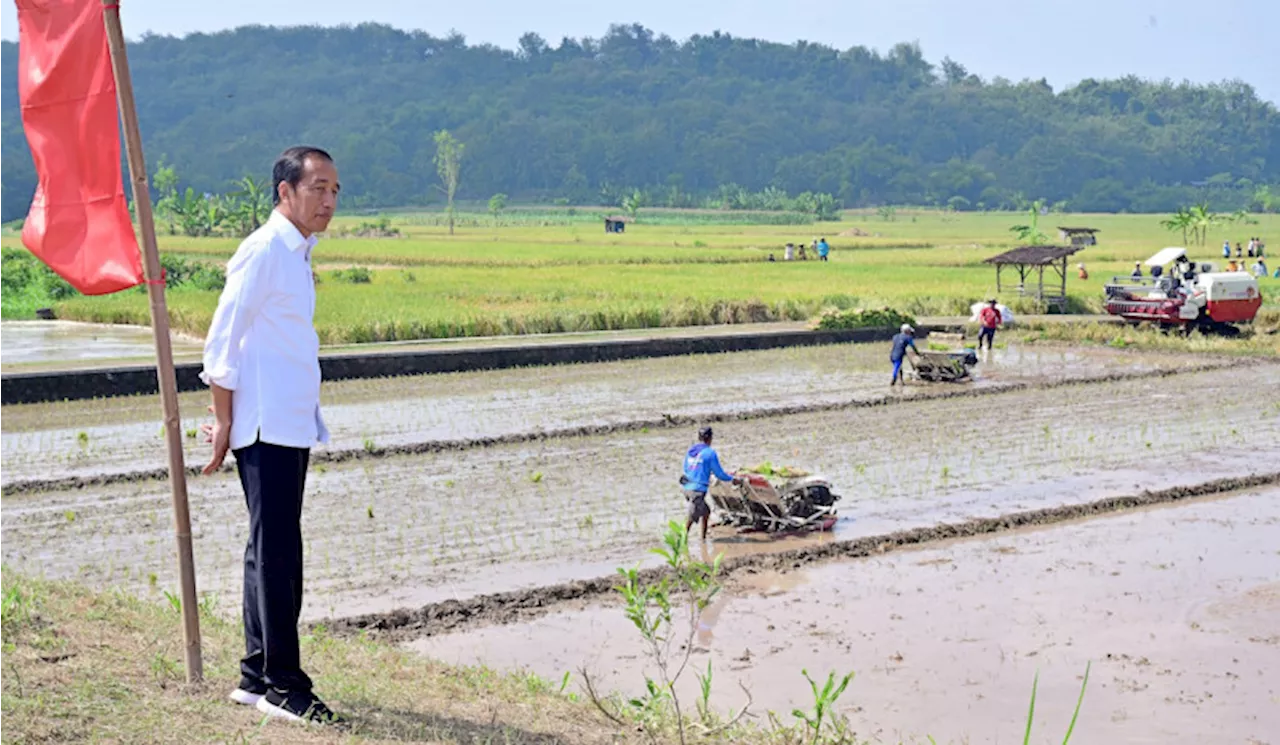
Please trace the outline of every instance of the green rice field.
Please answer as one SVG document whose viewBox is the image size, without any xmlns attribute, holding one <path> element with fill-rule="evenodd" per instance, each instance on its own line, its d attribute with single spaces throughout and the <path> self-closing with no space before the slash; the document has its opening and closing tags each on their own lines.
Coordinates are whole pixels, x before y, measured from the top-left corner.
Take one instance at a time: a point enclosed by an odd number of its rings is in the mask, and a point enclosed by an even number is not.
<svg viewBox="0 0 1280 745">
<path fill-rule="evenodd" d="M 733 213 L 645 210 L 624 234 L 605 234 L 600 218 L 604 209 L 517 211 L 500 215 L 462 214 L 452 237 L 439 213 L 398 212 L 387 215 L 398 237 L 346 237 L 369 217 L 338 217 L 314 256 L 320 282 L 316 321 L 322 344 L 810 319 L 825 307 L 891 307 L 917 315 L 967 315 L 971 303 L 996 294 L 995 270 L 983 260 L 1016 245 L 1010 226 L 1026 221 L 1022 213 L 963 213 L 899 210 L 891 220 L 873 212 L 845 212 L 841 221 L 800 225 L 743 223 Z M 1067 284 L 1072 312 L 1098 312 L 1105 278 L 1132 270 L 1132 263 L 1184 239 L 1160 226 L 1161 215 L 1055 214 L 1042 217 L 1039 228 L 1057 242 L 1056 225 L 1098 227 L 1099 242 L 1074 256 Z M 145 292 L 129 291 L 106 297 L 75 297 L 55 304 L 60 319 L 147 324 L 148 310 Z M 180 288 L 168 293 L 171 316 L 176 329 L 202 336 L 215 308 L 218 292 Z M 1191 247 L 1194 258 L 1219 259 L 1221 242 L 1280 235 L 1279 215 L 1256 215 L 1254 224 L 1221 224 L 1211 231 L 1203 248 Z M 239 240 L 161 235 L 161 251 L 223 263 L 234 252 Z M 824 235 L 832 247 L 831 261 L 781 262 L 786 241 L 807 242 Z M 1035 312 L 1034 304 L 1006 288 L 999 298 L 1019 313 Z M 1262 281 L 1266 303 L 1274 307 L 1280 294 L 1280 279 Z M 369 282 L 360 283 L 335 273 L 354 266 L 370 269 Z M 1075 261 L 1085 261 L 1091 277 L 1083 281 L 1076 277 Z M 21 246 L 17 234 L 7 233 L 2 240 L 4 246 Z"/>
</svg>

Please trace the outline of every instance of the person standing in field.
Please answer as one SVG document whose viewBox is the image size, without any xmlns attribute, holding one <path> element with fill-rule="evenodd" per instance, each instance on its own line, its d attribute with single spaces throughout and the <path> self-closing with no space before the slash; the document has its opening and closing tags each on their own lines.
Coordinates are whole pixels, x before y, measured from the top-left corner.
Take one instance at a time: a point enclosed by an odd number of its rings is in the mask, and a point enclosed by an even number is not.
<svg viewBox="0 0 1280 745">
<path fill-rule="evenodd" d="M 792 261 L 794 258 L 794 244 L 790 243 L 786 243 L 784 250 L 784 261 Z"/>
<path fill-rule="evenodd" d="M 311 266 L 311 253 L 334 213 L 340 186 L 332 158 L 323 150 L 306 146 L 287 149 L 273 166 L 273 210 L 267 221 L 243 241 L 227 266 L 226 281 L 205 342 L 201 380 L 211 387 L 215 422 L 202 427 L 214 449 L 203 472 L 210 475 L 220 468 L 229 450 L 234 455 L 249 514 L 249 533 L 244 557 L 243 616 L 246 652 L 241 661 L 241 681 L 229 698 L 273 717 L 329 724 L 343 723 L 313 692 L 311 679 L 301 670 L 298 625 L 303 599 L 303 543 L 300 522 L 310 447 L 329 438 L 320 410 L 319 342 L 314 326 L 315 288 Z"/>
<path fill-rule="evenodd" d="M 701 521 L 701 539 L 707 541 L 710 511 L 706 498 L 711 476 L 723 481 L 739 484 L 740 479 L 725 472 L 720 463 L 717 452 L 711 447 L 713 436 L 712 427 L 703 427 L 698 434 L 699 440 L 686 453 L 683 462 L 683 472 L 680 480 L 685 497 L 689 504 L 686 528 L 686 534 L 695 522 Z"/>
<path fill-rule="evenodd" d="M 829 251 L 830 253 L 830 247 L 825 238 L 826 237 L 822 237 L 817 244 L 817 252 L 821 261 L 828 261 Z"/>
<path fill-rule="evenodd" d="M 1087 280 L 1089 276 L 1084 263 L 1078 263 L 1078 278 L 1081 280 Z"/>
<path fill-rule="evenodd" d="M 987 306 L 982 309 L 979 316 L 981 326 L 978 338 L 978 349 L 982 348 L 983 340 L 986 340 L 988 350 L 991 350 L 997 328 L 1001 326 L 1003 322 L 1002 314 L 997 307 L 997 302 L 994 298 L 989 300 Z"/>
<path fill-rule="evenodd" d="M 1231 254 L 1230 243 L 1229 241 L 1224 241 L 1223 250 L 1223 259 L 1229 259 Z"/>
<path fill-rule="evenodd" d="M 909 347 L 912 351 L 917 351 L 914 339 L 914 328 L 908 324 L 903 324 L 900 328 L 900 332 L 893 337 L 890 358 L 893 368 L 893 376 L 891 380 L 891 387 L 900 382 L 904 382 L 902 372 L 902 363 Z"/>
</svg>

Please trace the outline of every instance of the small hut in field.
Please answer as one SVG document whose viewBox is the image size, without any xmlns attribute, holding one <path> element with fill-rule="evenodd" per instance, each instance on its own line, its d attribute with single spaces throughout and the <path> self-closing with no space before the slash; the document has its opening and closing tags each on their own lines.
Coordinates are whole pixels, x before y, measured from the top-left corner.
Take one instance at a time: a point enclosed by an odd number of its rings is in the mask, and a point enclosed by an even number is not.
<svg viewBox="0 0 1280 745">
<path fill-rule="evenodd" d="M 1060 238 L 1065 243 L 1082 248 L 1089 246 L 1093 246 L 1097 244 L 1096 234 L 1101 231 L 1097 229 L 1086 227 L 1058 227 Z"/>
<path fill-rule="evenodd" d="M 625 232 L 625 228 L 627 223 L 631 222 L 631 218 L 624 216 L 606 216 L 604 219 L 606 233 L 621 233 Z"/>
<path fill-rule="evenodd" d="M 1019 295 L 1033 297 L 1045 307 L 1065 312 L 1067 306 L 1066 293 L 1067 266 L 1069 257 L 1084 247 L 1074 246 L 1025 246 L 988 258 L 984 262 L 996 265 L 997 292 L 1003 292 L 1002 270 L 1007 267 L 1018 274 L 1019 280 L 1016 289 Z M 1051 271 L 1048 286 L 1045 280 L 1046 267 Z M 1028 285 L 1028 277 L 1033 278 L 1033 284 Z"/>
</svg>

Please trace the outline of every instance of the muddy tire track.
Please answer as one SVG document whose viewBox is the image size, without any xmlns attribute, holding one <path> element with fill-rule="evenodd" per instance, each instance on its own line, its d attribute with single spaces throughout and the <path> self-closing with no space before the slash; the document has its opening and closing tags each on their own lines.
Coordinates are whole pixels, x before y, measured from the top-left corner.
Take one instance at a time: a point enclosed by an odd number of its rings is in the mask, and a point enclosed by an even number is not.
<svg viewBox="0 0 1280 745">
<path fill-rule="evenodd" d="M 787 571 L 818 562 L 880 555 L 900 549 L 962 538 L 998 534 L 1029 526 L 1042 526 L 1200 497 L 1213 496 L 1249 488 L 1280 484 L 1280 470 L 1122 496 L 1108 497 L 1091 502 L 1025 511 L 989 518 L 978 518 L 956 523 L 948 523 L 767 554 L 750 555 L 723 561 L 721 574 L 727 582 L 737 573 L 751 573 L 763 570 Z M 609 576 L 436 603 L 415 609 L 322 620 L 313 624 L 340 635 L 362 634 L 392 642 L 397 642 L 485 626 L 502 625 L 533 620 L 565 606 L 613 594 L 618 578 Z M 662 577 L 663 569 L 652 568 L 639 571 L 642 580 L 649 583 Z"/>
<path fill-rule="evenodd" d="M 383 447 L 312 451 L 311 463 L 341 463 L 398 456 L 456 452 L 497 446 L 526 444 L 555 439 L 596 436 L 733 421 L 746 421 L 796 415 L 901 405 L 915 402 L 975 398 L 1032 390 L 1045 390 L 1147 379 L 1158 379 L 1181 375 L 1273 364 L 1269 359 L 1243 359 L 1208 362 L 1185 367 L 1105 374 L 1045 381 L 1027 381 L 1006 383 L 984 388 L 937 389 L 907 397 L 891 397 L 759 408 L 748 411 L 699 415 L 663 414 L 660 418 L 638 419 L 610 424 L 590 425 L 514 433 L 492 437 L 434 440 Z M 4 496 L 99 487 L 117 484 L 168 479 L 167 467 L 89 476 L 20 480 L 0 486 Z M 200 476 L 201 466 L 190 466 L 185 469 L 188 477 Z M 220 468 L 220 473 L 235 473 L 232 458 Z"/>
</svg>

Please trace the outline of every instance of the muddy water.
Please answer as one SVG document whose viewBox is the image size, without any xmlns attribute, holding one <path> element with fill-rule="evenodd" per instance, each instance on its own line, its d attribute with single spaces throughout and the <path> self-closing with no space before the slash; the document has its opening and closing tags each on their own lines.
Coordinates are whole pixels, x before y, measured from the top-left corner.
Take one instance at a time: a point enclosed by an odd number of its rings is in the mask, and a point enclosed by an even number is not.
<svg viewBox="0 0 1280 745">
<path fill-rule="evenodd" d="M 835 562 L 785 574 L 762 573 L 735 582 L 700 619 L 694 641 L 693 668 L 714 670 L 713 706 L 725 711 L 742 703 L 739 681 L 752 691 L 757 713 L 812 704 L 801 670 L 824 678 L 828 671 L 857 673 L 838 706 L 861 736 L 879 741 L 1020 742 L 1033 678 L 1039 672 L 1034 742 L 1058 742 L 1067 728 L 1087 663 L 1093 666 L 1073 741 L 1107 743 L 1274 743 L 1280 724 L 1280 550 L 1280 488 L 1221 498 L 853 561 Z M 600 688 L 632 692 L 649 670 L 635 632 L 618 607 L 606 605 L 553 614 L 533 622 L 421 639 L 410 646 L 442 661 L 528 669 L 553 680 L 585 666 Z M 682 689 L 688 701 L 697 694 L 692 674 Z"/>
<path fill-rule="evenodd" d="M 720 531 L 716 543 L 732 551 L 760 551 L 1028 509 L 1189 484 L 1265 470 L 1280 457 L 1280 409 L 1239 394 L 1239 382 L 1221 371 L 1046 390 L 1024 390 L 980 398 L 908 401 L 895 406 L 793 415 L 719 424 L 717 445 L 728 467 L 769 460 L 827 474 L 844 497 L 835 535 L 762 544 Z M 692 436 L 682 429 L 660 429 L 316 466 L 309 475 L 304 525 L 308 544 L 308 599 L 303 615 L 311 618 L 393 610 L 454 598 L 607 575 L 619 564 L 645 560 L 647 546 L 666 520 L 682 515 L 674 471 Z M 3 514 L 3 557 L 24 570 L 75 577 L 100 585 L 120 585 L 155 595 L 174 584 L 168 486 L 163 480 L 5 496 Z M 224 474 L 190 481 L 200 587 L 227 599 L 238 596 L 244 525 L 242 497 L 234 475 Z M 1280 365 L 1250 367 L 1251 385 L 1280 389 Z"/>
<path fill-rule="evenodd" d="M 431 441 L 495 437 L 589 425 L 606 425 L 637 420 L 661 420 L 664 415 L 728 414 L 780 407 L 883 400 L 888 394 L 884 345 L 872 344 L 782 350 L 363 381 L 344 381 L 324 385 L 323 402 L 333 441 L 318 452 L 394 446 Z M 162 469 L 167 464 L 160 421 L 160 405 L 154 396 L 98 401 L 4 407 L 2 443 L 4 483 L 69 476 L 87 477 Z M 959 388 L 991 388 L 1069 378 L 1204 365 L 1204 358 L 1095 349 L 1013 347 L 995 351 L 976 367 L 977 380 Z M 204 393 L 181 396 L 187 462 L 202 463 L 209 450 L 195 436 L 209 401 Z M 892 395 L 907 398 L 957 390 L 955 385 L 921 385 Z"/>
<path fill-rule="evenodd" d="M 0 326 L 0 355 L 5 365 L 60 361 L 74 362 L 100 359 L 155 358 L 153 332 L 147 327 L 96 324 L 62 321 L 4 321 Z M 201 341 L 177 335 L 172 342 L 175 353 L 200 351 Z"/>
</svg>

